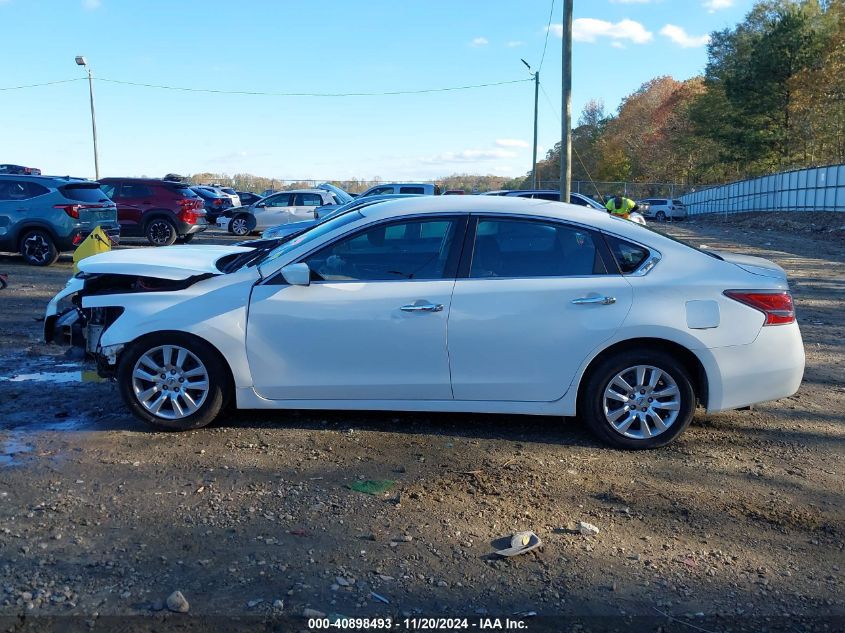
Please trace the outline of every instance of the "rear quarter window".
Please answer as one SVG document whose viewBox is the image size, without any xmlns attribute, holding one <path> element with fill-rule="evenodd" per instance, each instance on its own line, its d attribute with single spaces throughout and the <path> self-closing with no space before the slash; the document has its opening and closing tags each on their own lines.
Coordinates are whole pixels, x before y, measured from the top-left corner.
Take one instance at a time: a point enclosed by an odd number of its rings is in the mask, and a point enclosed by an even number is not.
<svg viewBox="0 0 845 633">
<path fill-rule="evenodd" d="M 629 274 L 634 272 L 648 259 L 650 252 L 647 248 L 610 235 L 605 235 L 607 242 L 613 256 L 622 274 Z"/>
</svg>

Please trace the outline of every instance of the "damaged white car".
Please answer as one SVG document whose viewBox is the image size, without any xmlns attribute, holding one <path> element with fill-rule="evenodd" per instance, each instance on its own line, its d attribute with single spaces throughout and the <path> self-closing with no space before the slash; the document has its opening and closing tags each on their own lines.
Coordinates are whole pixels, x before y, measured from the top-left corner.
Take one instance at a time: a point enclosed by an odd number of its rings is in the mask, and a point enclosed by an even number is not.
<svg viewBox="0 0 845 633">
<path fill-rule="evenodd" d="M 211 423 L 231 400 L 239 408 L 457 411 L 582 417 L 602 440 L 623 448 L 651 448 L 668 444 L 687 427 L 698 404 L 713 412 L 792 395 L 801 383 L 805 355 L 784 270 L 767 260 L 694 249 L 639 225 L 568 204 L 501 197 L 454 196 L 389 201 L 338 216 L 296 236 L 238 246 L 189 246 L 113 251 L 80 261 L 81 272 L 48 305 L 46 338 L 83 338 L 102 375 L 115 377 L 126 406 L 141 419 L 166 429 L 194 429 Z"/>
</svg>

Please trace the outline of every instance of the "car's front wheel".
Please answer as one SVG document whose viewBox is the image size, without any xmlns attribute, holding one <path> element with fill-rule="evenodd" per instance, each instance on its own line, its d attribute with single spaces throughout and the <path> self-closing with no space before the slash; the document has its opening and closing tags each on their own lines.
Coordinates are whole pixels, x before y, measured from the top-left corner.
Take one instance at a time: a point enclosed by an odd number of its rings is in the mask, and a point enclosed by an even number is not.
<svg viewBox="0 0 845 633">
<path fill-rule="evenodd" d="M 147 224 L 146 231 L 146 236 L 150 244 L 154 246 L 168 246 L 173 244 L 176 240 L 178 236 L 175 225 L 169 220 L 165 218 L 154 218 Z"/>
<path fill-rule="evenodd" d="M 195 337 L 175 332 L 146 336 L 133 343 L 121 356 L 117 374 L 118 385 L 124 402 L 136 417 L 158 428 L 169 430 L 188 430 L 204 427 L 214 420 L 227 403 L 229 388 L 228 373 L 221 357 L 211 345 Z"/>
<path fill-rule="evenodd" d="M 248 235 L 250 231 L 249 222 L 249 218 L 244 213 L 236 216 L 229 222 L 229 232 L 235 235 L 240 236 Z"/>
<path fill-rule="evenodd" d="M 666 220 L 666 216 L 665 212 L 661 211 L 658 211 L 655 216 L 656 220 L 660 222 L 665 222 Z"/>
<path fill-rule="evenodd" d="M 663 352 L 643 350 L 622 352 L 606 358 L 590 372 L 581 395 L 580 410 L 591 430 L 602 440 L 619 448 L 632 449 L 650 449 L 668 445 L 685 430 L 692 419 L 696 403 L 695 393 L 687 369 L 672 356 Z"/>
<path fill-rule="evenodd" d="M 52 238 L 46 231 L 39 229 L 32 229 L 27 231 L 21 236 L 20 243 L 20 251 L 25 260 L 31 265 L 40 266 L 50 266 L 58 260 L 59 253 Z"/>
</svg>

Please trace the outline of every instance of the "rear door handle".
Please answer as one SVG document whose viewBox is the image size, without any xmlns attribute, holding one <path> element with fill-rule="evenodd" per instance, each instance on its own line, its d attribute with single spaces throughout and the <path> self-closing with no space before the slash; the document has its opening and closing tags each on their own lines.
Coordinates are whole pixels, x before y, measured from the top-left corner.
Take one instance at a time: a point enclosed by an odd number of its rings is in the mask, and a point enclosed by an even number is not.
<svg viewBox="0 0 845 633">
<path fill-rule="evenodd" d="M 577 305 L 593 304 L 606 305 L 614 304 L 616 301 L 616 297 L 606 296 L 599 296 L 597 297 L 585 297 L 573 299 L 570 303 Z"/>
<path fill-rule="evenodd" d="M 406 312 L 441 312 L 444 308 L 443 304 L 422 303 L 424 304 L 414 303 L 415 304 L 404 305 L 399 309 Z"/>
</svg>

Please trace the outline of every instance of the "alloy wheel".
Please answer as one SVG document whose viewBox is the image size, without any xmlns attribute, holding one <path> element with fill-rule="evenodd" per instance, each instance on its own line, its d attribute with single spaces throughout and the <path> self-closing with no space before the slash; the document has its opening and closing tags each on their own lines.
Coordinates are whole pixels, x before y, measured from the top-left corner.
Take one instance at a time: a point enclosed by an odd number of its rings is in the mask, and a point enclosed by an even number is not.
<svg viewBox="0 0 845 633">
<path fill-rule="evenodd" d="M 132 371 L 132 388 L 137 400 L 144 409 L 157 417 L 169 420 L 176 420 L 184 418 L 196 412 L 203 404 L 209 394 L 209 377 L 207 369 L 200 359 L 188 349 L 175 345 L 164 345 L 150 349 L 139 358 Z"/>
<path fill-rule="evenodd" d="M 149 233 L 150 241 L 157 245 L 165 245 L 169 244 L 172 238 L 173 229 L 170 223 L 165 221 L 154 221 L 149 228 Z"/>
<path fill-rule="evenodd" d="M 249 230 L 248 227 L 247 222 L 245 218 L 238 217 L 232 220 L 231 225 L 231 232 L 236 235 L 242 236 L 247 234 Z"/>
<path fill-rule="evenodd" d="M 41 233 L 33 233 L 24 239 L 23 248 L 26 258 L 31 261 L 40 264 L 44 263 L 48 260 L 50 251 L 50 245 L 46 238 Z"/>
<path fill-rule="evenodd" d="M 603 397 L 603 409 L 606 420 L 617 433 L 632 439 L 647 439 L 660 435 L 668 430 L 678 418 L 681 407 L 681 392 L 675 379 L 667 372 L 657 367 L 649 365 L 636 365 L 617 373 L 606 386 Z"/>
</svg>

